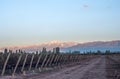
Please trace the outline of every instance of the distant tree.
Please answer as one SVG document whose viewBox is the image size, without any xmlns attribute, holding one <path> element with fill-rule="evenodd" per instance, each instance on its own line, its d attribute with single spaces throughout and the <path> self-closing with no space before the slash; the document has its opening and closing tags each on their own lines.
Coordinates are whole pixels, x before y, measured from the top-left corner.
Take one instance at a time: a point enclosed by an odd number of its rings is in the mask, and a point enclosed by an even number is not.
<svg viewBox="0 0 120 79">
<path fill-rule="evenodd" d="M 44 48 L 43 46 L 42 53 L 47 53 L 47 51 L 45 47 Z"/>
<path fill-rule="evenodd" d="M 110 50 L 106 50 L 105 53 L 106 54 L 110 54 Z"/>
<path fill-rule="evenodd" d="M 8 53 L 8 49 L 5 48 L 4 51 L 4 53 Z"/>
<path fill-rule="evenodd" d="M 100 54 L 103 53 L 99 50 L 98 49 L 97 54 Z"/>
<path fill-rule="evenodd" d="M 74 51 L 71 53 L 76 54 L 80 54 L 80 51 Z"/>
</svg>

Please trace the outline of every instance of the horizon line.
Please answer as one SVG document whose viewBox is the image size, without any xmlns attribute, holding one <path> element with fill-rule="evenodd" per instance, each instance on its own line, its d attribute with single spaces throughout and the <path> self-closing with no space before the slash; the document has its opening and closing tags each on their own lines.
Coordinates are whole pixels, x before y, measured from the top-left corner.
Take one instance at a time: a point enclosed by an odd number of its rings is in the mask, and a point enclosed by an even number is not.
<svg viewBox="0 0 120 79">
<path fill-rule="evenodd" d="M 34 46 L 38 46 L 43 44 L 54 43 L 73 43 L 82 44 L 96 42 L 109 42 L 120 41 L 120 40 L 102 40 L 88 41 L 84 42 L 74 41 L 64 41 L 56 40 L 52 40 L 54 41 L 43 42 L 38 44 L 24 45 L 19 46 L 19 45 L 14 46 L 10 46 L 0 47 L 0 51 L 1 49 L 10 48 L 22 48 Z"/>
</svg>

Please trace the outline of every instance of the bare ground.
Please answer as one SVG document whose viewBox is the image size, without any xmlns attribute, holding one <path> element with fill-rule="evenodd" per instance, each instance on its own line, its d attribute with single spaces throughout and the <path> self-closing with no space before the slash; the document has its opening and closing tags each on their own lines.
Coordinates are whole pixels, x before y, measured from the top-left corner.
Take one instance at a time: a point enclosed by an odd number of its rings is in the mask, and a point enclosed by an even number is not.
<svg viewBox="0 0 120 79">
<path fill-rule="evenodd" d="M 71 67 L 69 68 L 65 68 L 60 70 L 56 72 L 54 72 L 44 75 L 41 74 L 41 75 L 28 78 L 28 77 L 25 79 L 106 79 L 105 63 L 105 58 L 103 57 L 99 57 L 101 58 L 97 58 L 92 60 L 88 62 L 82 63 L 76 66 Z"/>
<path fill-rule="evenodd" d="M 82 62 L 77 65 L 69 67 L 65 67 L 58 69 L 57 69 L 50 71 L 45 72 L 38 74 L 23 76 L 15 76 L 14 79 L 116 79 L 120 79 L 119 77 L 115 77 L 116 73 L 116 69 L 114 69 L 114 67 L 110 64 L 115 64 L 115 62 L 113 62 L 113 61 L 109 59 L 104 56 L 103 56 L 89 60 L 84 61 Z M 0 78 L 1 79 L 13 79 L 12 77 L 2 77 L 4 78 Z M 119 66 L 117 70 L 120 69 Z M 116 74 L 120 75 L 119 73 Z"/>
</svg>

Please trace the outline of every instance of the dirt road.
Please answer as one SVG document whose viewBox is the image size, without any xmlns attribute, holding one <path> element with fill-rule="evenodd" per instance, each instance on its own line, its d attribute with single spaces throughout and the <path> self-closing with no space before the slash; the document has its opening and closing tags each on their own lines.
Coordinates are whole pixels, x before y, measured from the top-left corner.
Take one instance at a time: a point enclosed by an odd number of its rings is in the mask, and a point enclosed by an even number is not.
<svg viewBox="0 0 120 79">
<path fill-rule="evenodd" d="M 98 58 L 88 61 L 90 62 L 88 62 L 82 63 L 76 66 L 68 68 L 64 68 L 56 72 L 54 72 L 42 74 L 35 76 L 28 78 L 30 77 L 25 77 L 25 79 L 106 79 L 105 63 L 105 57 L 103 56 Z"/>
<path fill-rule="evenodd" d="M 48 71 L 37 74 L 34 73 L 34 76 L 33 74 L 31 75 L 21 76 L 23 75 L 15 76 L 14 78 L 10 77 L 6 77 L 0 78 L 1 79 L 120 79 L 120 64 L 115 62 L 109 58 L 103 55 L 104 56 L 96 57 L 98 58 L 89 59 L 85 61 L 82 61 L 77 65 L 69 67 L 64 67 L 59 69 L 55 69 L 51 71 Z"/>
</svg>

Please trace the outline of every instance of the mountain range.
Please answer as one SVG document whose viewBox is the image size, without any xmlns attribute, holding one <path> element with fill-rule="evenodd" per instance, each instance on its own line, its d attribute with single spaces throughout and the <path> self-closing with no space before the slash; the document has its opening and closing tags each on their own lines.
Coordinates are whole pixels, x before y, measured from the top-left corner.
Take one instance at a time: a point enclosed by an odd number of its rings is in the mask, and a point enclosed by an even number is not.
<svg viewBox="0 0 120 79">
<path fill-rule="evenodd" d="M 23 49 L 21 50 L 30 51 L 35 51 L 42 50 L 43 47 L 47 48 L 47 50 L 51 50 L 55 47 L 60 47 L 61 51 L 67 52 L 70 51 L 82 51 L 80 52 L 89 51 L 98 51 L 96 50 L 104 51 L 108 50 L 113 51 L 120 51 L 120 40 L 116 40 L 114 41 L 100 41 L 88 42 L 84 43 L 74 42 L 68 42 L 54 41 L 40 44 L 36 45 L 21 47 L 9 47 L 9 49 L 14 50 Z M 4 48 L 1 48 L 2 51 Z"/>
<path fill-rule="evenodd" d="M 107 42 L 101 41 L 90 42 L 84 43 L 80 43 L 76 45 L 66 48 L 62 49 L 65 51 L 79 51 L 83 52 L 90 51 L 99 51 L 97 50 L 104 51 L 108 50 L 113 51 L 120 51 L 120 40 L 116 40 L 118 41 L 105 41 Z"/>
</svg>

